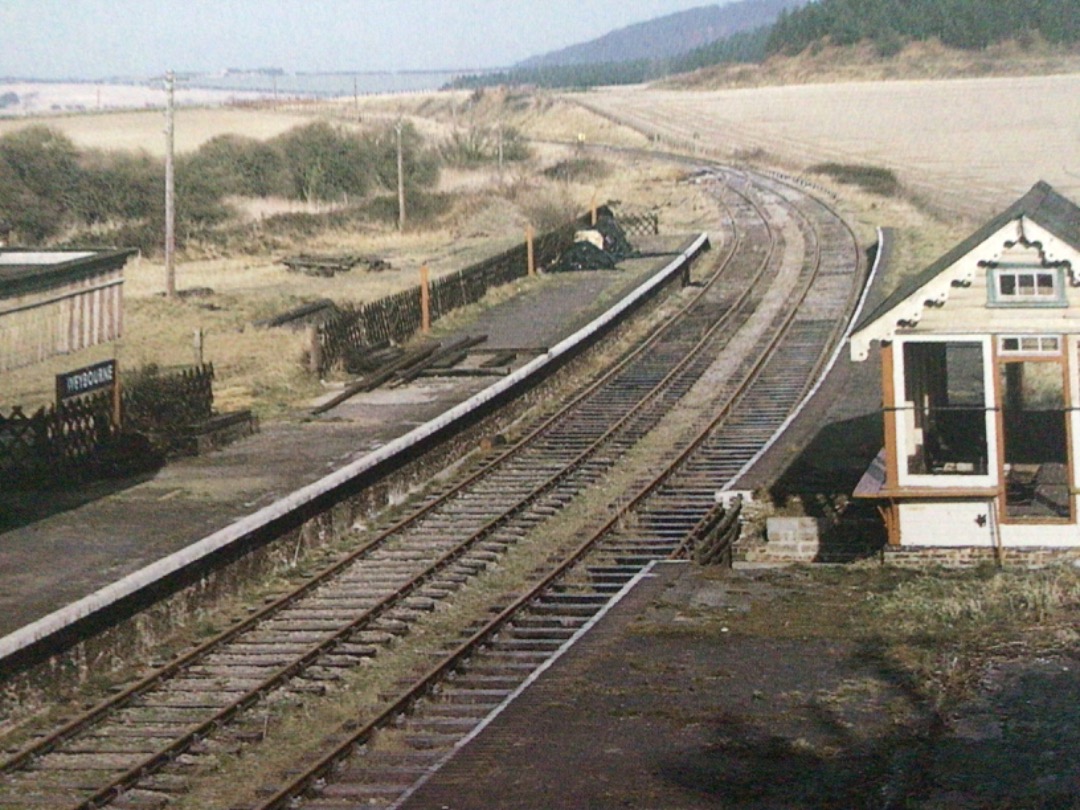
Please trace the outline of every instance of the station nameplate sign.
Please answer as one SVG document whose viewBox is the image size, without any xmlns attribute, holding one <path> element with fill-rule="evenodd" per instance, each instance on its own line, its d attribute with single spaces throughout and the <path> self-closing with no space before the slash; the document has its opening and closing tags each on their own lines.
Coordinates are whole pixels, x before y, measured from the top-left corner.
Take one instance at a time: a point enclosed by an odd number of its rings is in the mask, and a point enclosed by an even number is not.
<svg viewBox="0 0 1080 810">
<path fill-rule="evenodd" d="M 114 388 L 116 380 L 117 364 L 116 360 L 112 359 L 66 373 L 56 375 L 56 386 L 57 402 L 105 389 Z"/>
</svg>

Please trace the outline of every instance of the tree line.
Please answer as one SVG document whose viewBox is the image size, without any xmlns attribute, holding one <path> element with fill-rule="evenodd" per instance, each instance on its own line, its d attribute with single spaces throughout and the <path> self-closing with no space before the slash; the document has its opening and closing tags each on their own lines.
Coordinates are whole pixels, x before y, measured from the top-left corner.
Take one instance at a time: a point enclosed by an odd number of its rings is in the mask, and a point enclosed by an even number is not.
<svg viewBox="0 0 1080 810">
<path fill-rule="evenodd" d="M 921 41 L 935 38 L 948 46 L 961 49 L 980 49 L 1005 40 L 1024 40 L 1036 36 L 1054 44 L 1070 44 L 1080 41 L 1080 0 L 888 0 L 819 0 L 791 11 L 783 11 L 771 29 L 766 46 L 767 53 L 792 55 L 826 39 L 836 45 L 851 45 L 861 41 L 874 42 L 885 56 L 898 51 L 906 41 Z"/>
<path fill-rule="evenodd" d="M 1080 0 L 847 0 L 816 0 L 792 11 L 782 10 L 776 23 L 716 40 L 677 57 L 658 60 L 641 59 L 615 62 L 516 68 L 493 74 L 460 77 L 450 87 L 473 88 L 503 84 L 579 89 L 602 85 L 636 84 L 720 64 L 758 63 L 775 54 L 795 55 L 812 46 L 826 42 L 845 47 L 865 40 L 874 43 L 883 57 L 897 53 L 907 42 L 937 39 L 947 46 L 962 49 L 980 49 L 1001 41 L 1040 38 L 1052 44 L 1072 44 L 1080 41 Z"/>
<path fill-rule="evenodd" d="M 164 160 L 144 153 L 79 149 L 66 135 L 48 126 L 34 125 L 0 136 L 0 223 L 26 245 L 61 239 L 132 245 L 152 254 L 158 249 L 164 224 Z M 220 135 L 204 143 L 197 151 L 177 157 L 175 171 L 177 232 L 179 243 L 233 218 L 235 211 L 228 201 L 233 197 L 278 197 L 309 201 L 356 201 L 397 187 L 397 134 L 392 126 L 358 133 L 326 122 L 315 122 L 289 131 L 267 142 L 238 135 Z M 436 149 L 427 145 L 412 125 L 405 122 L 401 132 L 405 186 L 412 193 L 432 187 L 438 179 L 440 160 Z"/>
</svg>

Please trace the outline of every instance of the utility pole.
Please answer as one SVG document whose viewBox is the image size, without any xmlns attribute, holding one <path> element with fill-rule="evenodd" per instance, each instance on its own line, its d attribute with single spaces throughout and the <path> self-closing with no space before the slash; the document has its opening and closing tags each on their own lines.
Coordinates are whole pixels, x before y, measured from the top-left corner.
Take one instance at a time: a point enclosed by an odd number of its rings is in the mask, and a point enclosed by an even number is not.
<svg viewBox="0 0 1080 810">
<path fill-rule="evenodd" d="M 404 181 L 403 151 L 402 140 L 403 120 L 399 118 L 395 126 L 396 137 L 397 157 L 398 202 L 399 208 L 398 230 L 403 231 L 405 226 L 406 218 Z"/>
<path fill-rule="evenodd" d="M 503 173 L 504 150 L 503 145 L 503 128 L 501 122 L 497 126 L 497 139 L 498 161 L 498 175 L 500 180 L 502 179 Z"/>
<path fill-rule="evenodd" d="M 171 70 L 166 73 L 165 85 L 166 89 L 166 124 L 165 128 L 166 142 L 165 187 L 165 264 L 167 297 L 171 299 L 176 298 L 175 269 L 175 199 L 174 176 L 174 94 L 175 76 Z"/>
</svg>

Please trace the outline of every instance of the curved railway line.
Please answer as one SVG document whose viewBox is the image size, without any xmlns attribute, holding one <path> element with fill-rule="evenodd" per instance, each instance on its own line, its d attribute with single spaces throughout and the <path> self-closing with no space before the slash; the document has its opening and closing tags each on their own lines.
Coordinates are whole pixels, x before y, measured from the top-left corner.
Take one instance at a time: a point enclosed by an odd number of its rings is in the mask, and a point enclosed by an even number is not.
<svg viewBox="0 0 1080 810">
<path fill-rule="evenodd" d="M 491 597 L 483 619 L 459 627 L 460 643 L 419 654 L 423 665 L 368 712 L 304 757 L 316 761 L 258 805 L 263 808 L 300 806 L 341 807 L 360 801 L 387 804 L 406 802 L 413 784 L 441 760 L 651 562 L 671 555 L 713 505 L 713 496 L 770 437 L 813 382 L 824 356 L 838 338 L 857 291 L 862 269 L 855 238 L 837 214 L 802 191 L 758 175 L 716 170 L 709 180 L 726 214 L 724 246 L 713 271 L 679 313 L 602 377 L 508 449 L 485 461 L 359 549 L 241 623 L 0 763 L 0 807 L 161 807 L 187 789 L 187 774 L 223 740 L 245 741 L 257 752 L 265 704 L 274 699 L 296 700 L 333 690 L 374 661 L 402 654 L 411 634 L 523 545 L 565 509 L 625 470 L 617 507 L 603 512 L 586 541 L 548 552 L 513 589 Z"/>
</svg>

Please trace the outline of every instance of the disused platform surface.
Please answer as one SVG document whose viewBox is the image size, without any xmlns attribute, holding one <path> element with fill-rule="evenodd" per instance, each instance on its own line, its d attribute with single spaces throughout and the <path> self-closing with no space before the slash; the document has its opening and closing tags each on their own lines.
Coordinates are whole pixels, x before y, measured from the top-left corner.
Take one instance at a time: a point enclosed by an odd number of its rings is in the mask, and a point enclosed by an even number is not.
<svg viewBox="0 0 1080 810">
<path fill-rule="evenodd" d="M 261 433 L 206 456 L 177 460 L 143 479 L 98 483 L 70 493 L 0 493 L 0 638 L 206 536 L 357 459 L 468 398 L 498 378 L 426 378 L 396 389 L 382 389 L 350 399 L 316 419 L 264 422 Z M 546 348 L 579 329 L 622 298 L 639 283 L 671 260 L 663 257 L 626 261 L 615 271 L 549 275 L 520 295 L 491 306 L 467 322 L 463 319 L 445 342 L 465 334 L 488 334 L 484 348 Z M 643 250 L 675 251 L 685 237 L 664 237 L 638 246 Z M 515 367 L 533 358 L 533 354 L 517 358 Z"/>
<path fill-rule="evenodd" d="M 903 685 L 891 682 L 852 641 L 779 632 L 773 637 L 738 632 L 738 616 L 785 596 L 782 572 L 751 571 L 722 574 L 682 562 L 659 564 L 562 657 L 402 805 L 403 810 L 465 810 L 559 808 L 677 808 L 687 810 L 711 808 L 844 807 L 864 806 L 888 776 L 889 753 L 898 737 L 918 738 L 929 714 Z M 843 690 L 865 689 L 855 701 Z M 723 616 L 732 616 L 731 633 Z"/>
<path fill-rule="evenodd" d="M 918 685 L 842 615 L 848 589 L 797 568 L 726 571 L 679 563 L 662 563 L 499 715 L 400 806 L 402 810 L 662 809 L 667 810 L 893 807 L 906 806 L 963 810 L 991 807 L 1074 807 L 1080 780 L 1080 679 L 1075 655 L 1068 652 L 1025 661 L 1008 653 L 985 666 L 975 695 L 955 707 L 944 725 Z"/>
</svg>

